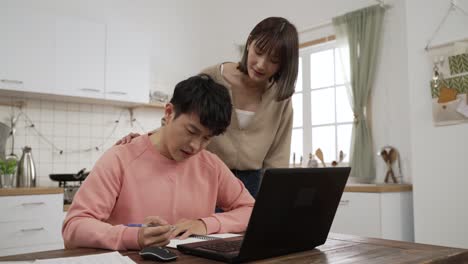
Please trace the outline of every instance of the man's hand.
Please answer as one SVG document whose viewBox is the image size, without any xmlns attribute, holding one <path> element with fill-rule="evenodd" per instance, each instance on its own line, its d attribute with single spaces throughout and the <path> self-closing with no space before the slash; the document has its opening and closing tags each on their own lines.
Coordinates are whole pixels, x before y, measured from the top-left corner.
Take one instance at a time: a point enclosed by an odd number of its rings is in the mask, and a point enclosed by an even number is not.
<svg viewBox="0 0 468 264">
<path fill-rule="evenodd" d="M 170 238 L 171 239 L 175 237 L 180 236 L 179 239 L 185 239 L 189 237 L 189 236 L 193 234 L 198 235 L 206 235 L 207 233 L 207 229 L 205 223 L 201 220 L 192 220 L 182 219 L 177 222 Z"/>
<path fill-rule="evenodd" d="M 143 227 L 139 229 L 138 234 L 138 242 L 140 247 L 142 248 L 150 246 L 164 246 L 168 244 L 174 230 L 174 226 L 169 225 L 165 220 L 157 216 L 150 216 L 145 218 L 144 223 L 149 227 Z"/>
<path fill-rule="evenodd" d="M 133 138 L 140 136 L 140 134 L 136 133 L 131 133 L 129 134 L 116 142 L 115 145 L 121 145 L 126 144 L 131 142 Z"/>
</svg>

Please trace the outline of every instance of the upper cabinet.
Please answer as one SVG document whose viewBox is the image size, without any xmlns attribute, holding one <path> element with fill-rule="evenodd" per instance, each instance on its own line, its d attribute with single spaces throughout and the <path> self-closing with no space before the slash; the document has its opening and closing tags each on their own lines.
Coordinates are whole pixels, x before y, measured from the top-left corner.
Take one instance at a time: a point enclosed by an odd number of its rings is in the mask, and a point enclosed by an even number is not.
<svg viewBox="0 0 468 264">
<path fill-rule="evenodd" d="M 149 103 L 150 69 L 150 34 L 139 31 L 139 26 L 121 21 L 94 21 L 90 19 L 74 16 L 60 16 L 31 8 L 27 1 L 8 1 L 0 3 L 0 90 L 7 90 L 17 92 L 26 92 L 82 98 L 89 98 L 134 103 Z M 29 93 L 23 93 L 25 97 Z"/>
<path fill-rule="evenodd" d="M 0 11 L 0 89 L 34 92 L 49 92 L 54 89 L 55 77 L 54 53 L 55 45 L 55 22 L 53 17 L 33 12 L 28 7 L 23 7 L 19 4 L 15 6 L 1 4 Z"/>
<path fill-rule="evenodd" d="M 104 98 L 105 87 L 106 41 L 106 25 L 86 20 L 66 17 L 57 17 L 55 25 L 55 34 L 56 50 L 55 54 L 56 74 L 56 92 L 60 94 L 73 96 L 97 98 Z"/>
<path fill-rule="evenodd" d="M 149 92 L 150 76 L 149 72 L 150 66 L 150 41 L 147 34 L 140 32 L 138 26 L 134 26 L 130 23 L 115 22 L 109 24 L 107 29 L 106 70 L 106 88 L 105 97 L 110 100 L 127 101 L 145 103 L 149 102 Z"/>
</svg>

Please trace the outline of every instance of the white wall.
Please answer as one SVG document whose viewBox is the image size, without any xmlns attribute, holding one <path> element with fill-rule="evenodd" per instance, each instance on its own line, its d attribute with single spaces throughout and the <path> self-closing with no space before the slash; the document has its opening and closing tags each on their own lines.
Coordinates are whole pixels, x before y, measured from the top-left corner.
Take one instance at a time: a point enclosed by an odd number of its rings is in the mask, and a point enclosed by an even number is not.
<svg viewBox="0 0 468 264">
<path fill-rule="evenodd" d="M 297 29 L 301 31 L 312 26 L 329 21 L 334 16 L 376 3 L 374 0 L 361 0 L 345 1 L 333 0 L 329 1 L 309 0 L 294 0 L 286 2 L 278 0 L 269 1 L 265 0 L 248 1 L 250 0 L 228 1 L 205 0 L 200 2 L 204 11 L 202 23 L 203 30 L 201 38 L 203 42 L 201 52 L 204 63 L 208 65 L 218 63 L 224 61 L 237 61 L 240 55 L 237 51 L 236 44 L 244 44 L 250 32 L 256 24 L 266 17 L 275 16 L 281 16 L 286 18 L 296 25 Z M 299 36 L 302 42 L 322 37 L 326 34 L 333 34 L 333 30 L 331 26 L 327 26 L 324 31 L 309 32 Z"/>
<path fill-rule="evenodd" d="M 468 195 L 466 191 L 468 184 L 468 141 L 466 137 L 468 133 L 468 124 L 443 127 L 434 127 L 432 120 L 431 95 L 428 87 L 431 76 L 431 60 L 424 48 L 426 44 L 445 14 L 449 6 L 449 1 L 434 1 L 412 0 L 406 2 L 407 16 L 409 84 L 408 88 L 411 105 L 410 110 L 412 171 L 414 186 L 415 239 L 419 242 L 430 243 L 468 248 L 468 212 L 465 207 L 468 203 Z M 449 16 L 433 44 L 442 43 L 468 37 L 468 17 L 463 17 L 460 13 L 456 12 Z M 457 1 L 467 10 L 468 10 L 468 1 Z"/>
<path fill-rule="evenodd" d="M 411 164 L 410 137 L 408 136 L 410 132 L 409 115 L 408 77 L 407 50 L 406 22 L 404 0 L 386 1 L 391 7 L 385 13 L 383 28 L 380 57 L 378 60 L 374 90 L 371 98 L 372 120 L 372 129 L 374 140 L 374 145 L 375 153 L 382 147 L 388 145 L 394 146 L 399 150 L 403 177 L 404 181 L 411 182 L 413 178 L 411 171 Z M 385 175 L 386 167 L 382 159 L 376 156 L 377 182 L 383 182 Z"/>
</svg>

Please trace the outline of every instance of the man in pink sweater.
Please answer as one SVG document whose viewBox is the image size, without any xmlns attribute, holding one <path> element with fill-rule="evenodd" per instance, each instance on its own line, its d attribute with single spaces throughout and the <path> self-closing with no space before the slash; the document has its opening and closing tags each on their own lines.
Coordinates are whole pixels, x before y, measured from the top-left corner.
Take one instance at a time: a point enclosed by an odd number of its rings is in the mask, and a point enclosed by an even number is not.
<svg viewBox="0 0 468 264">
<path fill-rule="evenodd" d="M 63 225 L 62 232 L 66 248 L 83 247 L 102 248 L 116 250 L 135 250 L 151 245 L 160 246 L 167 245 L 170 239 L 180 235 L 185 238 L 192 234 L 206 234 L 245 231 L 255 201 L 244 186 L 218 157 L 204 149 L 213 137 L 224 132 L 230 123 L 232 105 L 229 93 L 225 87 L 216 83 L 206 75 L 199 75 L 183 81 L 176 85 L 172 99 L 165 107 L 166 125 L 154 133 L 135 138 L 130 144 L 114 146 L 101 157 L 75 196 Z M 144 223 L 146 227 L 128 227 L 128 223 Z M 216 207 L 223 209 L 224 213 L 214 213 Z"/>
</svg>

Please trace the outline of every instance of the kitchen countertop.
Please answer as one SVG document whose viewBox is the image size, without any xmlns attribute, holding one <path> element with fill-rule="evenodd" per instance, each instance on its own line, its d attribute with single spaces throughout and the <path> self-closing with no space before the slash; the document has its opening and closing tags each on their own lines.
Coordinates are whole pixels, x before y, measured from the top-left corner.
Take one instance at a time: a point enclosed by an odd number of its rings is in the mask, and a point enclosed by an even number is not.
<svg viewBox="0 0 468 264">
<path fill-rule="evenodd" d="M 35 187 L 31 188 L 0 188 L 0 197 L 3 196 L 16 196 L 31 195 L 35 195 L 56 194 L 63 194 L 64 192 L 63 188 L 59 187 Z M 68 211 L 68 209 L 70 205 L 64 205 L 63 210 L 64 211 Z"/>
<path fill-rule="evenodd" d="M 410 184 L 348 184 L 345 188 L 344 192 L 353 192 L 378 193 L 401 192 L 408 192 L 412 191 L 412 185 Z M 68 211 L 70 205 L 64 205 L 64 211 Z"/>
<path fill-rule="evenodd" d="M 401 192 L 412 191 L 412 184 L 348 184 L 345 188 L 344 192 L 367 192 L 374 193 L 397 192 Z M 35 187 L 33 188 L 0 188 L 0 196 L 30 195 L 53 194 L 58 194 L 63 193 L 63 188 L 57 187 Z"/>
<path fill-rule="evenodd" d="M 412 191 L 412 184 L 348 184 L 345 188 L 344 192 L 354 192 L 377 193 L 400 192 L 405 192 Z M 0 188 L 0 196 L 28 195 L 53 194 L 58 194 L 63 193 L 63 188 L 55 187 L 36 187 L 34 188 L 14 188 L 8 189 Z M 63 211 L 65 212 L 69 210 L 70 205 L 64 205 Z"/>
<path fill-rule="evenodd" d="M 344 192 L 356 192 L 377 193 L 399 192 L 408 192 L 412 191 L 412 185 L 410 184 L 348 184 L 345 188 Z"/>
<path fill-rule="evenodd" d="M 9 196 L 30 195 L 34 195 L 53 194 L 61 194 L 64 192 L 63 188 L 59 187 L 34 187 L 32 188 L 0 188 L 0 196 Z"/>
</svg>

